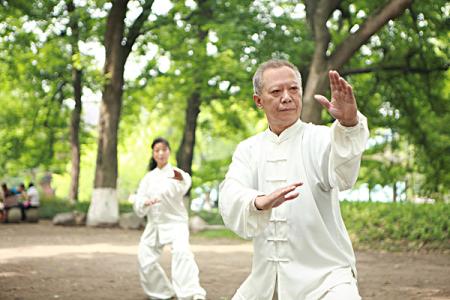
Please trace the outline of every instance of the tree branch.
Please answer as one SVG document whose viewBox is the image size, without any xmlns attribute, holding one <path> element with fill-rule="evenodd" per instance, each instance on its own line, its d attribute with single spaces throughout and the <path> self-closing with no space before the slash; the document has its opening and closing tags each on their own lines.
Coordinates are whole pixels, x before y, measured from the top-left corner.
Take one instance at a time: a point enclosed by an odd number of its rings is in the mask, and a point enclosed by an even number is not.
<svg viewBox="0 0 450 300">
<path fill-rule="evenodd" d="M 330 69 L 338 69 L 344 65 L 362 45 L 366 43 L 368 39 L 389 21 L 403 14 L 404 10 L 412 4 L 413 0 L 391 0 L 380 10 L 375 14 L 369 17 L 360 27 L 356 32 L 348 36 L 336 49 L 330 58 Z"/>
<path fill-rule="evenodd" d="M 144 4 L 142 6 L 142 11 L 141 13 L 136 19 L 131 26 L 128 32 L 126 39 L 126 43 L 124 47 L 125 49 L 125 57 L 127 57 L 131 51 L 134 44 L 136 40 L 139 36 L 141 34 L 141 30 L 143 26 L 143 25 L 148 18 L 151 12 L 151 8 L 154 2 L 154 0 L 146 0 Z"/>
<path fill-rule="evenodd" d="M 326 23 L 328 19 L 334 10 L 339 6 L 340 0 L 320 0 L 318 4 L 316 0 L 306 0 L 305 3 L 307 14 L 307 20 L 311 28 L 314 37 L 315 43 L 314 60 L 323 61 L 325 57 L 331 37 L 327 27 Z"/>
<path fill-rule="evenodd" d="M 442 66 L 437 66 L 433 68 L 420 67 L 400 66 L 377 66 L 362 68 L 343 70 L 338 72 L 343 76 L 368 73 L 384 71 L 398 71 L 406 73 L 415 73 L 428 74 L 434 72 L 447 71 L 449 67 L 449 64 L 446 64 Z"/>
</svg>

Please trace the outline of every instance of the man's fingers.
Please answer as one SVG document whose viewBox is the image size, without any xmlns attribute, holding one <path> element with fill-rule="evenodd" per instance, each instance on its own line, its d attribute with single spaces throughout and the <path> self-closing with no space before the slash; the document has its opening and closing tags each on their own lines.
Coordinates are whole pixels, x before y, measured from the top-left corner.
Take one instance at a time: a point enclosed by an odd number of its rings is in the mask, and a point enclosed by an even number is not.
<svg viewBox="0 0 450 300">
<path fill-rule="evenodd" d="M 285 189 L 289 189 L 288 193 L 290 191 L 291 191 L 300 186 L 304 184 L 301 182 L 295 182 L 291 184 Z"/>
<path fill-rule="evenodd" d="M 329 73 L 330 86 L 332 93 L 333 91 L 338 92 L 343 92 L 348 93 L 348 87 L 350 86 L 346 80 L 340 76 L 338 72 L 334 70 L 330 70 Z"/>
<path fill-rule="evenodd" d="M 299 195 L 299 192 L 294 191 L 287 194 L 281 198 L 278 198 L 275 202 L 272 207 L 277 207 L 284 203 L 284 202 L 289 201 L 296 199 Z"/>
<path fill-rule="evenodd" d="M 345 91 L 348 96 L 349 97 L 354 98 L 353 94 L 353 90 L 351 85 L 347 83 L 346 89 Z"/>
<path fill-rule="evenodd" d="M 331 104 L 329 100 L 325 97 L 321 95 L 314 95 L 315 100 L 316 100 L 324 107 L 328 110 L 330 110 L 331 106 Z"/>
<path fill-rule="evenodd" d="M 295 191 L 295 189 L 304 184 L 301 182 L 294 182 L 288 186 L 275 191 L 270 195 L 269 196 L 266 201 L 265 200 L 267 206 L 268 205 L 271 207 L 277 207 L 286 201 L 291 200 L 292 200 L 298 197 L 299 193 L 298 191 Z"/>
<path fill-rule="evenodd" d="M 275 198 L 280 198 L 285 199 L 287 195 L 295 191 L 295 189 L 304 184 L 301 182 L 296 182 L 285 188 L 281 190 L 277 197 Z M 296 197 L 295 195 L 294 199 Z M 297 193 L 296 191 L 295 193 Z"/>
<path fill-rule="evenodd" d="M 284 196 L 284 199 L 287 200 L 292 200 L 298 197 L 299 196 L 299 192 L 297 191 L 293 191 L 289 193 Z"/>
<path fill-rule="evenodd" d="M 291 186 L 290 186 L 281 190 L 280 195 L 281 196 L 287 195 L 286 194 L 291 192 L 297 188 L 297 187 L 293 185 Z"/>
<path fill-rule="evenodd" d="M 338 77 L 335 71 L 331 70 L 329 71 L 329 75 L 330 87 L 331 91 L 338 90 Z"/>
</svg>

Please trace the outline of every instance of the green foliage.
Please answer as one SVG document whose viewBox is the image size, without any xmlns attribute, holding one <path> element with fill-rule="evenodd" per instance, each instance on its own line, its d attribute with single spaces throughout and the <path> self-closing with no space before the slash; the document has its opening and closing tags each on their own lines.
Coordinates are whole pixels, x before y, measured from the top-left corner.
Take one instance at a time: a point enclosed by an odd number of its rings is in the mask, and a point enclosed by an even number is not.
<svg viewBox="0 0 450 300">
<path fill-rule="evenodd" d="M 390 22 L 374 35 L 363 48 L 354 55 L 345 70 L 373 69 L 373 72 L 351 75 L 350 80 L 356 92 L 359 108 L 368 118 L 373 138 L 377 138 L 378 131 L 390 132 L 390 138 L 367 152 L 363 164 L 365 170 L 360 178 L 360 182 L 364 181 L 370 184 L 391 185 L 398 181 L 406 182 L 412 190 L 407 193 L 425 195 L 440 200 L 449 192 L 450 181 L 450 157 L 445 153 L 450 153 L 449 129 L 447 125 L 449 121 L 450 102 L 448 85 L 449 79 L 448 64 L 450 52 L 445 42 L 448 38 L 448 30 L 445 29 L 449 16 L 445 1 L 440 0 L 431 2 L 422 1 L 416 2 L 400 17 Z M 352 27 L 360 24 L 367 19 L 377 2 L 370 3 L 366 1 L 345 1 L 341 6 L 342 16 L 333 23 L 332 37 L 337 41 Z"/>
<path fill-rule="evenodd" d="M 198 237 L 214 239 L 222 239 L 220 238 L 229 239 L 237 239 L 241 240 L 243 239 L 230 230 L 226 229 L 218 229 L 216 230 L 208 230 L 200 232 L 193 234 L 194 237 Z"/>
<path fill-rule="evenodd" d="M 217 185 L 224 176 L 236 144 L 243 139 L 266 128 L 263 113 L 255 109 L 252 99 L 251 75 L 259 63 L 272 57 L 287 58 L 299 66 L 305 86 L 315 45 L 302 3 L 282 0 L 272 1 L 215 1 L 175 2 L 167 15 L 151 15 L 134 47 L 131 56 L 140 66 L 135 77 L 125 82 L 119 137 L 119 197 L 124 198 L 135 189 L 146 170 L 150 154 L 150 141 L 157 136 L 166 136 L 172 144 L 172 164 L 180 142 L 184 125 L 187 101 L 194 92 L 200 93 L 202 103 L 197 123 L 193 167 L 193 187 Z M 390 22 L 370 38 L 343 69 L 354 88 L 360 110 L 368 117 L 373 140 L 383 139 L 373 144 L 364 156 L 359 183 L 368 183 L 370 187 L 406 182 L 409 195 L 423 195 L 440 200 L 448 196 L 450 184 L 450 137 L 448 125 L 450 121 L 450 98 L 448 30 L 449 11 L 446 0 L 415 1 L 403 15 Z M 58 174 L 58 196 L 66 196 L 70 180 L 69 121 L 72 97 L 70 65 L 83 69 L 83 86 L 95 93 L 101 90 L 105 81 L 97 58 L 84 54 L 71 55 L 72 34 L 68 27 L 70 18 L 65 1 L 53 0 L 25 1 L 4 1 L 0 9 L 0 131 L 0 177 L 20 175 L 38 170 L 49 170 Z M 330 34 L 331 51 L 352 32 L 376 12 L 383 1 L 342 1 L 327 23 Z M 106 0 L 76 2 L 74 14 L 79 21 L 80 49 L 87 43 L 102 44 L 109 5 Z M 92 187 L 96 150 L 95 132 L 82 123 L 81 199 L 88 200 Z M 168 70 L 161 68 L 160 60 L 163 56 L 171 61 Z M 324 112 L 324 121 L 331 122 L 330 116 Z M 351 72 L 362 69 L 373 69 L 367 72 Z M 128 16 L 127 24 L 133 22 Z"/>
<path fill-rule="evenodd" d="M 203 210 L 194 214 L 200 217 L 207 223 L 210 225 L 224 225 L 222 218 L 217 209 L 213 209 L 213 210 L 209 212 Z"/>
<path fill-rule="evenodd" d="M 97 73 L 87 66 L 94 64 L 91 57 L 78 55 L 71 57 L 70 31 L 66 25 L 69 19 L 65 1 L 7 1 L 0 9 L 0 15 L 3 21 L 0 30 L 0 100 L 0 138 L 2 142 L 0 146 L 0 173 L 3 178 L 42 170 L 63 173 L 70 158 L 70 145 L 68 141 L 72 95 L 70 66 L 72 62 L 84 71 L 87 79 L 93 79 Z M 80 14 L 80 20 L 86 21 L 80 28 L 80 36 L 85 40 L 93 23 L 83 9 L 79 8 L 76 12 Z M 82 122 L 81 135 L 81 142 L 86 144 L 88 135 Z M 86 85 L 86 87 L 95 87 L 95 83 Z"/>
<path fill-rule="evenodd" d="M 450 204 L 442 203 L 432 204 L 392 203 L 348 202 L 344 200 L 341 204 L 342 215 L 353 244 L 355 248 L 360 249 L 409 250 L 432 249 L 450 251 L 450 218 Z M 87 213 L 89 202 L 80 202 L 74 205 L 63 199 L 55 198 L 47 199 L 41 199 L 40 214 L 42 218 L 51 218 L 56 214 L 62 212 L 78 211 Z M 210 230 L 196 234 L 193 236 L 209 238 L 240 238 L 228 229 Z M 210 212 L 202 211 L 195 213 L 211 225 L 223 225 L 223 221 L 216 208 Z M 128 202 L 120 202 L 119 208 L 121 213 L 132 211 L 132 205 Z"/>
<path fill-rule="evenodd" d="M 450 204 L 441 203 L 433 204 L 394 203 L 364 202 L 353 202 L 343 201 L 341 204 L 341 212 L 347 229 L 355 248 L 360 249 L 407 250 L 433 249 L 446 251 L 450 250 L 450 210 Z M 202 211 L 196 214 L 206 221 L 209 225 L 223 225 L 223 220 L 216 209 L 211 212 Z M 224 237 L 233 236 L 233 234 L 225 231 L 210 231 L 196 235 L 208 237 Z"/>
<path fill-rule="evenodd" d="M 431 204 L 395 203 L 344 202 L 341 203 L 341 209 L 343 218 L 353 243 L 356 248 L 397 250 L 406 249 L 410 250 L 429 249 L 435 249 L 450 250 L 450 220 L 448 217 L 450 214 L 450 204 L 443 203 Z"/>
<path fill-rule="evenodd" d="M 80 201 L 74 204 L 65 199 L 54 197 L 49 198 L 42 198 L 40 202 L 39 213 L 40 217 L 46 219 L 52 219 L 56 214 L 60 213 L 76 211 L 85 213 L 87 214 L 89 208 L 90 202 Z M 122 213 L 131 212 L 133 209 L 131 203 L 122 200 L 119 204 L 119 212 Z"/>
</svg>

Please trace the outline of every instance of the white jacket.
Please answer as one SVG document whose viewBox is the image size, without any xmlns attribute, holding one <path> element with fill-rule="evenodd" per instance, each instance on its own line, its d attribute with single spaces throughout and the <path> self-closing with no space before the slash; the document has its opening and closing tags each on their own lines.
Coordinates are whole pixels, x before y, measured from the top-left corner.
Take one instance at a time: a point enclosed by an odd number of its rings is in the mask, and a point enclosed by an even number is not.
<svg viewBox="0 0 450 300">
<path fill-rule="evenodd" d="M 178 234 L 185 229 L 180 229 L 180 225 L 183 227 L 187 226 L 188 218 L 188 214 L 183 202 L 183 197 L 191 186 L 191 178 L 189 174 L 180 169 L 173 167 L 169 163 L 161 169 L 156 168 L 146 174 L 140 183 L 133 205 L 134 210 L 139 217 L 147 216 L 147 224 L 140 241 L 154 247 L 157 243 L 162 244 L 166 244 L 171 242 L 175 234 Z M 144 203 L 146 199 L 158 199 L 159 203 L 149 206 L 145 206 Z M 174 168 L 182 174 L 183 180 L 181 181 L 174 179 Z"/>
<path fill-rule="evenodd" d="M 300 120 L 277 136 L 268 129 L 240 143 L 237 148 L 225 179 L 220 188 L 219 206 L 225 224 L 242 237 L 253 239 L 254 253 L 251 274 L 239 289 L 233 299 L 254 300 L 271 300 L 277 282 L 279 300 L 318 299 L 330 288 L 340 283 L 351 282 L 356 277 L 355 258 L 350 240 L 341 217 L 338 196 L 338 190 L 350 189 L 356 180 L 359 170 L 361 156 L 368 138 L 367 119 L 358 112 L 359 122 L 355 127 L 347 128 L 336 121 L 331 128 L 304 123 Z M 254 207 L 254 199 L 259 195 L 268 194 L 279 188 L 298 181 L 303 182 L 303 186 L 299 187 L 299 197 L 271 210 L 259 211 Z"/>
</svg>

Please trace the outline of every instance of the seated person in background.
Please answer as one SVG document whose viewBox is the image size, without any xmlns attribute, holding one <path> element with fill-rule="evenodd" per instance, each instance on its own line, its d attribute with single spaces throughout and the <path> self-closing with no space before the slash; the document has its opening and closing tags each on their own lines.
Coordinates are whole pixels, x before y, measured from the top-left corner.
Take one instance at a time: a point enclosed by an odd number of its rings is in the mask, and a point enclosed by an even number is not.
<svg viewBox="0 0 450 300">
<path fill-rule="evenodd" d="M 9 196 L 12 194 L 10 190 L 8 188 L 6 183 L 2 183 L 1 199 L 3 200 L 7 199 L 5 198 Z"/>
<path fill-rule="evenodd" d="M 2 190 L 1 197 L 3 204 L 3 208 L 2 221 L 6 221 L 7 219 L 7 215 L 10 208 L 16 207 L 20 207 L 19 203 L 15 194 L 9 189 L 8 188 L 6 183 L 2 183 Z"/>
<path fill-rule="evenodd" d="M 28 199 L 27 198 L 27 194 L 26 189 L 24 183 L 20 183 L 20 184 L 17 190 L 17 193 L 16 193 L 20 201 L 24 204 L 26 203 Z"/>
<path fill-rule="evenodd" d="M 40 204 L 40 197 L 38 191 L 32 182 L 30 182 L 28 186 L 27 197 L 27 204 L 28 204 L 27 208 L 34 207 L 34 208 L 38 208 Z"/>
<path fill-rule="evenodd" d="M 5 213 L 4 212 L 4 206 L 3 201 L 0 197 L 0 222 L 3 222 L 4 220 Z"/>
<path fill-rule="evenodd" d="M 1 187 L 3 188 L 0 191 L 0 221 L 2 222 L 4 221 L 6 217 L 5 210 L 5 199 L 9 193 L 6 183 L 2 183 Z"/>
<path fill-rule="evenodd" d="M 30 206 L 30 202 L 28 199 L 28 197 L 24 183 L 20 183 L 20 184 L 16 192 L 16 197 L 18 200 L 21 211 L 22 218 L 21 218 L 23 222 L 26 218 L 26 209 Z"/>
</svg>

